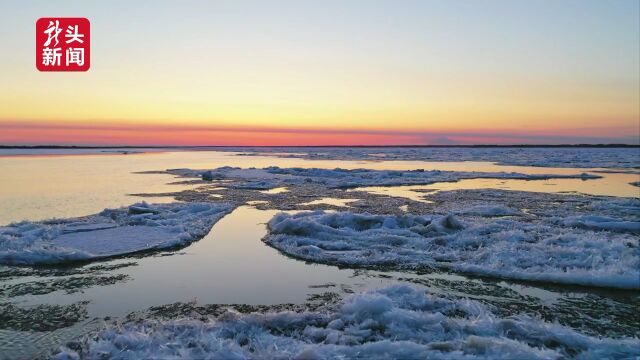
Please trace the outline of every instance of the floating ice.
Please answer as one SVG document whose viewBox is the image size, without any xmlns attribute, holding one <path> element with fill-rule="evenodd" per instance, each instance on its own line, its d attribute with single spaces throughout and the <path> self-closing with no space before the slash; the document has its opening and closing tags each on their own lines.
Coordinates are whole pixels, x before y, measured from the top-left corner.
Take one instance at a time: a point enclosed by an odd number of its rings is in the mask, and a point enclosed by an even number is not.
<svg viewBox="0 0 640 360">
<path fill-rule="evenodd" d="M 210 171 L 206 171 L 201 174 L 202 180 L 208 181 L 212 181 L 214 178 L 213 173 Z"/>
<path fill-rule="evenodd" d="M 567 226 L 598 230 L 604 230 L 626 232 L 631 232 L 640 233 L 640 222 L 628 221 L 622 221 L 605 216 L 587 215 L 579 216 L 566 218 L 563 222 Z"/>
<path fill-rule="evenodd" d="M 127 207 L 116 209 L 106 209 L 100 213 L 86 217 L 60 220 L 51 220 L 40 222 L 19 222 L 0 228 L 0 264 L 14 264 L 29 265 L 94 259 L 120 255 L 147 250 L 168 248 L 186 244 L 204 236 L 217 221 L 233 209 L 233 205 L 226 203 L 182 203 L 150 205 L 143 202 Z"/>
<path fill-rule="evenodd" d="M 478 205 L 463 210 L 458 213 L 462 214 L 475 215 L 488 217 L 511 216 L 517 215 L 521 215 L 521 213 L 512 209 L 508 208 L 504 206 L 496 205 Z"/>
<path fill-rule="evenodd" d="M 421 170 L 389 170 L 349 169 L 293 168 L 269 167 L 262 169 L 251 168 L 245 169 L 230 167 L 223 167 L 207 171 L 184 169 L 171 169 L 166 171 L 173 174 L 210 180 L 216 179 L 235 180 L 233 184 L 225 185 L 233 188 L 263 190 L 290 185 L 315 184 L 333 188 L 349 188 L 365 186 L 425 185 L 440 182 L 452 182 L 464 179 L 479 178 L 487 178 L 533 180 L 539 180 L 561 178 L 594 179 L 601 178 L 601 176 L 587 173 L 573 174 L 527 174 L 512 172 L 492 172 Z"/>
<path fill-rule="evenodd" d="M 301 148 L 271 147 L 269 148 L 227 148 L 222 151 L 241 152 L 241 155 L 270 155 L 288 158 L 299 158 L 321 160 L 388 160 L 429 161 L 477 161 L 492 162 L 502 165 L 533 166 L 542 167 L 595 168 L 640 168 L 640 148 L 605 148 L 569 147 L 525 148 L 520 147 L 502 148 L 445 147 L 440 148 L 426 147 L 362 147 L 348 148 L 344 147 L 332 148 L 322 147 L 318 148 L 310 147 Z"/>
<path fill-rule="evenodd" d="M 633 289 L 640 289 L 640 246 L 638 235 L 620 232 L 638 232 L 638 222 L 589 217 L 570 219 L 563 223 L 552 217 L 534 224 L 511 218 L 487 218 L 484 211 L 479 216 L 447 215 L 422 216 L 410 215 L 392 216 L 357 214 L 348 212 L 330 213 L 320 211 L 294 214 L 278 214 L 268 223 L 269 233 L 265 239 L 266 243 L 290 255 L 310 261 L 347 266 L 370 266 L 400 269 L 415 269 L 435 267 L 468 273 L 510 279 Z"/>
<path fill-rule="evenodd" d="M 265 169 L 268 173 L 275 174 L 293 176 L 298 178 L 303 177 L 308 183 L 318 182 L 334 188 L 346 188 L 364 186 L 384 186 L 429 184 L 439 182 L 451 182 L 463 179 L 480 178 L 518 179 L 529 180 L 541 180 L 555 178 L 569 178 L 592 179 L 600 178 L 600 176 L 586 173 L 568 175 L 550 174 L 530 174 L 499 172 L 478 172 L 446 171 L 434 170 L 426 171 L 421 169 L 404 171 L 396 170 L 379 170 L 359 169 L 349 170 L 343 169 L 297 168 L 287 168 L 271 167 Z"/>
<path fill-rule="evenodd" d="M 587 206 L 587 210 L 601 214 L 606 214 L 611 216 L 626 217 L 636 221 L 640 216 L 640 198 L 617 198 L 606 201 L 595 201 L 588 205 Z"/>
<path fill-rule="evenodd" d="M 75 350 L 63 347 L 55 359 L 97 358 L 132 359 L 145 358 L 288 359 L 326 359 L 331 358 L 396 359 L 485 359 L 632 358 L 640 355 L 640 340 L 628 338 L 618 339 L 590 337 L 565 327 L 525 316 L 502 318 L 493 314 L 490 308 L 474 301 L 443 298 L 414 287 L 398 285 L 375 291 L 353 295 L 339 303 L 313 312 L 284 312 L 242 315 L 229 311 L 215 320 L 203 321 L 198 320 L 146 321 L 111 326 L 81 341 Z"/>
</svg>

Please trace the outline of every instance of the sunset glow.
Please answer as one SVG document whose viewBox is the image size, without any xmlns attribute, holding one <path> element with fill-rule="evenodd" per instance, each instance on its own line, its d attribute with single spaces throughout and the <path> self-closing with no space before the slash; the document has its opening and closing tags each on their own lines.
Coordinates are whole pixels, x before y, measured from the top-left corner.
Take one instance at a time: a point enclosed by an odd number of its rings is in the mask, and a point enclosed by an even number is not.
<svg viewBox="0 0 640 360">
<path fill-rule="evenodd" d="M 150 5 L 65 1 L 52 4 L 45 2 L 13 2 L 0 4 L 0 30 L 14 35 L 0 39 L 5 50 L 0 58 L 0 144 L 209 145 L 332 145 L 574 143 L 637 143 L 640 135 L 639 4 L 635 1 L 578 1 L 519 3 L 507 1 L 465 2 L 416 1 L 410 5 L 384 1 L 284 2 L 269 5 L 253 1 L 194 2 L 185 7 L 172 2 L 154 2 Z M 38 17 L 61 15 L 86 16 L 92 25 L 92 66 L 87 73 L 40 73 L 33 64 L 34 23 Z"/>
</svg>

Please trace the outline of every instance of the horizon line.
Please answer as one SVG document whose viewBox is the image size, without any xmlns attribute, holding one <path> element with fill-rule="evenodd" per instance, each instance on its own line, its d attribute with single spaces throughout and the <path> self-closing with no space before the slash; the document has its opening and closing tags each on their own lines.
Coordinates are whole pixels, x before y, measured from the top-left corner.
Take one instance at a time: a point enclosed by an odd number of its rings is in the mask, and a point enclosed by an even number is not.
<svg viewBox="0 0 640 360">
<path fill-rule="evenodd" d="M 436 144 L 416 144 L 408 145 L 404 144 L 388 145 L 375 145 L 371 144 L 351 145 L 147 145 L 72 145 L 54 145 L 50 144 L 36 145 L 4 145 L 0 144 L 0 149 L 93 149 L 126 148 L 142 149 L 143 148 L 172 148 L 176 149 L 185 148 L 276 148 L 280 147 L 291 148 L 474 148 L 501 147 L 505 148 L 524 147 L 597 147 L 615 148 L 617 147 L 634 148 L 640 148 L 640 144 L 613 143 L 609 144 L 601 143 L 585 143 L 563 144 L 528 144 L 524 143 L 522 144 L 445 144 L 440 145 Z"/>
<path fill-rule="evenodd" d="M 283 127 L 261 126 L 236 126 L 177 124 L 122 124 L 90 123 L 86 124 L 8 121 L 0 119 L 0 144 L 15 146 L 136 146 L 145 147 L 198 146 L 208 147 L 217 146 L 325 146 L 329 147 L 342 146 L 376 146 L 501 145 L 526 145 L 530 144 L 543 145 L 639 144 L 637 135 L 640 131 L 637 127 L 561 129 L 552 130 L 523 128 L 515 129 L 384 129 Z"/>
</svg>

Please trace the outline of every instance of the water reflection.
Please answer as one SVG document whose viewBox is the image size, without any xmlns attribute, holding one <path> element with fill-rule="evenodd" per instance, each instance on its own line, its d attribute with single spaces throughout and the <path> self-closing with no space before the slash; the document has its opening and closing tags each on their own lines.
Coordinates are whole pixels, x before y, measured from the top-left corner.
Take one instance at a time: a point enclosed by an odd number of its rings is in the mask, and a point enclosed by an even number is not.
<svg viewBox="0 0 640 360">
<path fill-rule="evenodd" d="M 299 204 L 302 205 L 317 205 L 322 204 L 331 205 L 339 207 L 350 207 L 349 203 L 351 203 L 356 201 L 359 199 L 349 199 L 329 198 L 323 198 L 319 199 L 304 203 Z"/>
<path fill-rule="evenodd" d="M 342 295 L 399 283 L 408 283 L 429 288 L 433 292 L 448 296 L 463 296 L 500 306 L 508 314 L 545 311 L 563 321 L 562 315 L 572 316 L 565 321 L 573 321 L 585 301 L 565 301 L 562 287 L 518 285 L 500 280 L 488 280 L 439 272 L 418 274 L 409 272 L 378 271 L 359 269 L 343 269 L 333 266 L 307 263 L 287 257 L 260 241 L 266 233 L 266 222 L 277 212 L 258 210 L 248 205 L 237 209 L 217 223 L 205 238 L 183 249 L 117 259 L 68 269 L 28 271 L 22 276 L 7 276 L 6 291 L 0 293 L 6 303 L 21 307 L 19 312 L 13 309 L 11 313 L 24 313 L 23 318 L 30 319 L 42 312 L 32 313 L 30 309 L 55 308 L 66 309 L 83 303 L 83 322 L 64 324 L 76 330 L 70 332 L 60 329 L 49 332 L 4 330 L 0 331 L 0 352 L 17 351 L 25 357 L 43 352 L 53 344 L 59 344 L 77 337 L 78 333 L 96 326 L 95 318 L 118 317 L 154 306 L 195 300 L 201 304 L 238 304 L 267 305 L 287 303 L 302 303 L 315 296 L 329 291 Z M 638 302 L 638 298 L 621 291 L 620 301 L 611 298 L 601 297 L 594 291 L 588 299 L 589 306 L 596 313 L 603 306 L 608 306 L 601 319 L 595 317 L 581 325 L 599 331 L 596 323 L 611 324 L 611 319 L 623 319 Z M 41 294 L 8 292 L 35 284 L 40 276 L 44 279 L 54 279 Z M 635 324 L 632 320 L 617 324 L 617 331 L 626 335 L 632 332 Z M 23 344 L 17 350 L 15 343 Z"/>
<path fill-rule="evenodd" d="M 94 286 L 84 289 L 81 295 L 64 292 L 48 293 L 46 302 L 61 303 L 74 302 L 80 298 L 91 301 L 90 312 L 91 316 L 124 315 L 135 310 L 180 301 L 189 301 L 196 299 L 202 303 L 235 303 L 260 304 L 301 303 L 312 293 L 321 291 L 308 287 L 313 284 L 337 283 L 357 291 L 367 283 L 352 270 L 322 265 L 311 265 L 282 255 L 259 240 L 266 234 L 266 222 L 278 211 L 264 211 L 246 206 L 239 208 L 218 222 L 205 238 L 180 251 L 165 253 L 172 256 L 158 256 L 144 257 L 137 260 L 138 266 L 120 268 L 113 272 L 126 275 L 127 280 L 108 286 Z M 30 296 L 21 299 L 25 304 L 38 303 L 44 299 L 40 296 Z M 112 260 L 112 262 L 130 262 L 131 259 Z"/>
<path fill-rule="evenodd" d="M 266 194 L 278 194 L 286 192 L 287 192 L 290 190 L 286 187 L 278 187 L 272 189 L 261 191 L 259 192 Z"/>
<path fill-rule="evenodd" d="M 638 176 L 627 174 L 609 174 L 605 178 L 592 180 L 570 179 L 528 180 L 496 179 L 467 179 L 456 182 L 443 182 L 426 185 L 419 185 L 384 187 L 362 187 L 352 190 L 365 191 L 376 194 L 408 198 L 416 201 L 431 202 L 424 196 L 439 191 L 489 189 L 496 189 L 537 192 L 572 193 L 626 197 L 640 197 L 640 189 L 629 184 L 630 179 Z"/>
<path fill-rule="evenodd" d="M 174 180 L 170 175 L 159 174 L 137 174 L 137 172 L 182 168 L 209 169 L 223 166 L 252 167 L 266 167 L 270 166 L 293 167 L 343 168 L 348 169 L 363 168 L 393 170 L 432 169 L 457 171 L 518 172 L 529 174 L 574 174 L 589 171 L 584 169 L 527 167 L 523 166 L 502 166 L 487 162 L 374 161 L 312 160 L 266 156 L 236 156 L 236 153 L 209 151 L 170 151 L 139 154 L 113 155 L 42 156 L 0 157 L 0 201 L 3 205 L 0 209 L 0 225 L 19 220 L 39 220 L 55 217 L 63 218 L 81 216 L 97 212 L 107 207 L 115 207 L 127 205 L 137 201 L 164 202 L 173 201 L 171 197 L 143 199 L 125 194 L 174 192 L 192 187 L 188 185 L 166 184 Z M 640 197 L 640 189 L 628 183 L 640 180 L 639 174 L 600 173 L 604 178 L 595 180 L 559 179 L 544 181 L 496 180 L 479 179 L 447 184 L 438 184 L 438 189 L 474 188 L 491 186 L 534 191 L 576 191 L 590 194 Z M 1 154 L 7 150 L 0 150 Z"/>
<path fill-rule="evenodd" d="M 65 320 L 65 328 L 49 332 L 39 332 L 20 327 L 0 330 L 0 355 L 19 350 L 20 357 L 27 358 L 77 336 L 96 324 L 93 318 L 120 316 L 152 306 L 196 300 L 200 303 L 232 303 L 261 304 L 302 303 L 311 295 L 329 291 L 344 294 L 402 282 L 420 285 L 442 294 L 469 297 L 498 305 L 506 311 L 534 313 L 539 312 L 593 332 L 616 331 L 622 334 L 635 334 L 639 328 L 631 315 L 640 303 L 637 295 L 623 292 L 613 295 L 592 289 L 568 289 L 556 286 L 520 284 L 441 273 L 420 274 L 347 269 L 307 263 L 287 257 L 259 241 L 266 233 L 265 223 L 276 213 L 244 206 L 222 219 L 205 238 L 181 250 L 135 256 L 86 265 L 75 268 L 31 271 L 20 268 L 0 268 L 0 303 L 21 309 L 11 311 L 28 319 L 47 317 L 43 309 L 67 309 L 82 305 L 82 320 L 51 314 Z M 97 212 L 104 208 L 126 205 L 142 199 L 125 194 L 176 191 L 190 187 L 186 185 L 166 185 L 174 178 L 161 174 L 134 174 L 134 172 L 186 167 L 204 169 L 226 166 L 253 167 L 278 166 L 282 167 L 361 168 L 407 170 L 420 168 L 465 171 L 514 171 L 531 174 L 549 173 L 566 174 L 582 173 L 585 169 L 563 169 L 504 166 L 481 162 L 456 163 L 409 161 L 320 161 L 262 156 L 236 156 L 232 153 L 197 151 L 118 155 L 82 155 L 70 157 L 0 157 L 0 224 L 23 219 L 36 220 L 47 218 L 80 216 Z M 640 189 L 627 183 L 639 180 L 637 174 L 604 174 L 604 178 L 596 180 L 558 179 L 539 181 L 475 179 L 421 186 L 381 187 L 365 188 L 369 191 L 421 200 L 428 191 L 492 188 L 548 192 L 577 191 L 590 194 L 640 197 Z M 349 199 L 320 199 L 313 203 L 348 206 Z M 173 198 L 150 198 L 152 202 L 173 201 Z M 585 320 L 579 316 L 588 310 L 591 317 Z"/>
</svg>

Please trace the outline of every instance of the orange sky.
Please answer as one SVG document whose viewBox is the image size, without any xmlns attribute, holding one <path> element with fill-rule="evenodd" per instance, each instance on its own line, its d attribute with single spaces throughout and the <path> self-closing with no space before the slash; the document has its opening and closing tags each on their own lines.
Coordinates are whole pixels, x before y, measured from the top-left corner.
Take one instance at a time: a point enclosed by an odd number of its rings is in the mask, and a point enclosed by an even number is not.
<svg viewBox="0 0 640 360">
<path fill-rule="evenodd" d="M 171 145 L 288 145 L 530 143 L 638 143 L 640 135 L 640 27 L 638 2 L 606 2 L 578 0 L 525 3 L 491 0 L 481 4 L 463 1 L 409 1 L 401 3 L 378 1 L 275 2 L 268 6 L 259 1 L 171 2 L 157 1 L 152 8 L 127 2 L 90 2 L 66 0 L 55 4 L 10 1 L 0 4 L 0 24 L 2 52 L 0 68 L 0 144 Z M 85 16 L 91 20 L 91 69 L 85 73 L 38 73 L 33 62 L 35 19 L 56 14 Z"/>
<path fill-rule="evenodd" d="M 494 130 L 481 130 L 462 132 L 409 131 L 389 129 L 376 130 L 368 129 L 349 129 L 254 127 L 233 127 L 154 124 L 141 125 L 119 124 L 90 124 L 35 122 L 0 122 L 0 137 L 8 144 L 21 144 L 26 139 L 35 144 L 65 145 L 69 144 L 86 145 L 104 144 L 109 145 L 180 145 L 191 146 L 208 145 L 231 146 L 267 146 L 356 145 L 406 145 L 423 144 L 440 145 L 463 144 L 531 144 L 550 143 L 559 144 L 574 143 L 633 143 L 633 139 L 629 139 L 627 134 L 635 132 L 634 128 L 614 132 L 610 129 L 584 128 L 585 129 L 519 131 L 511 130 L 502 132 Z M 595 136 L 591 134 L 607 132 L 609 137 Z M 628 139 L 627 142 L 618 139 Z"/>
</svg>

